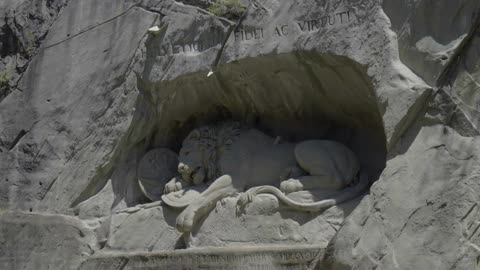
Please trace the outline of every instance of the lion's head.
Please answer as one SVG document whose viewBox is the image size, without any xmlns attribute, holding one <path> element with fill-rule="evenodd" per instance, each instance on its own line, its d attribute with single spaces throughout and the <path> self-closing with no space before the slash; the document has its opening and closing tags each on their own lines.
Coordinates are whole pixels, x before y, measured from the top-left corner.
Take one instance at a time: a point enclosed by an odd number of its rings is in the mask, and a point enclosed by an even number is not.
<svg viewBox="0 0 480 270">
<path fill-rule="evenodd" d="M 183 142 L 179 155 L 179 160 L 178 171 L 182 176 L 183 179 L 189 183 L 199 184 L 207 180 L 214 180 L 221 175 L 218 168 L 218 160 L 222 154 L 240 133 L 240 123 L 236 122 L 223 122 L 217 125 L 205 126 L 192 130 Z"/>
</svg>

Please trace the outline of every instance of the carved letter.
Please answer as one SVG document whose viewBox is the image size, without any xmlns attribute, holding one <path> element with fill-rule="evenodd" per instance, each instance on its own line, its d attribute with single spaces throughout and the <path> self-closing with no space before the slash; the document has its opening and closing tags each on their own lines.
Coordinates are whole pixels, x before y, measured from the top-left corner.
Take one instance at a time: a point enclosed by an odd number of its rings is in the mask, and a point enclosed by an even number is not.
<svg viewBox="0 0 480 270">
<path fill-rule="evenodd" d="M 254 32 L 254 39 L 259 39 L 260 37 L 260 35 L 259 30 L 261 29 L 255 29 Z"/>
<path fill-rule="evenodd" d="M 322 24 L 321 24 L 323 28 L 325 26 L 328 18 L 328 16 L 326 16 L 321 18 L 322 22 Z"/>
<path fill-rule="evenodd" d="M 162 46 L 161 45 L 160 52 L 160 56 L 169 55 L 171 55 L 173 52 L 173 50 L 170 43 L 167 44 Z"/>
<path fill-rule="evenodd" d="M 329 15 L 328 17 L 328 21 L 329 25 L 333 25 L 335 22 L 335 15 L 331 16 L 333 15 Z M 332 16 L 333 18 L 333 23 L 331 20 Z"/>
<path fill-rule="evenodd" d="M 183 47 L 180 45 L 173 45 L 173 54 L 178 54 L 182 52 L 183 52 Z"/>
<path fill-rule="evenodd" d="M 279 27 L 275 27 L 275 33 L 273 34 L 280 36 L 285 35 L 289 32 L 286 31 L 286 27 L 288 27 L 288 25 L 283 25 Z"/>
<path fill-rule="evenodd" d="M 253 38 L 253 34 L 252 31 L 245 31 L 245 40 L 251 40 Z M 250 33 L 250 37 L 249 35 Z"/>
<path fill-rule="evenodd" d="M 340 19 L 340 23 L 343 23 L 343 15 L 347 13 L 348 12 L 343 12 L 336 14 L 339 15 Z"/>
<path fill-rule="evenodd" d="M 192 52 L 199 52 L 200 50 L 199 42 L 197 41 L 195 41 L 190 45 L 191 47 Z"/>
<path fill-rule="evenodd" d="M 298 23 L 297 24 L 299 27 L 301 31 L 305 31 L 307 29 L 305 27 L 307 23 L 305 20 L 303 23 L 304 24 Z"/>
<path fill-rule="evenodd" d="M 278 36 L 281 36 L 281 33 L 279 29 L 277 28 L 279 27 L 275 27 L 275 33 L 274 34 Z"/>
<path fill-rule="evenodd" d="M 237 41 L 239 39 L 243 40 L 243 33 L 242 35 L 241 30 L 235 30 L 234 36 L 234 40 Z"/>
</svg>

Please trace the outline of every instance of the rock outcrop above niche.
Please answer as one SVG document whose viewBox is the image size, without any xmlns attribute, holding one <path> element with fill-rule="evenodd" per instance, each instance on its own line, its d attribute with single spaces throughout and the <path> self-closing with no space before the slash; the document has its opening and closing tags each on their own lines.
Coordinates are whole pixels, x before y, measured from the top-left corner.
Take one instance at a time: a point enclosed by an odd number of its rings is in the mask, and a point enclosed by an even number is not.
<svg viewBox="0 0 480 270">
<path fill-rule="evenodd" d="M 430 87 L 400 62 L 394 37 L 387 31 L 389 24 L 388 19 L 375 1 L 309 1 L 298 4 L 294 2 L 281 4 L 275 1 L 266 1 L 261 4 L 251 4 L 241 22 L 226 36 L 226 41 L 207 48 L 201 45 L 216 39 L 210 36 L 226 35 L 220 29 L 227 23 L 222 20 L 217 22 L 205 32 L 201 33 L 195 31 L 198 27 L 192 18 L 184 20 L 184 25 L 173 24 L 169 22 L 185 17 L 184 13 L 179 14 L 172 12 L 177 8 L 166 2 L 159 5 L 166 15 L 159 23 L 165 27 L 161 35 L 151 40 L 150 48 L 153 56 L 149 62 L 142 78 L 150 83 L 170 80 L 186 73 L 202 72 L 206 76 L 209 71 L 213 71 L 212 80 L 222 81 L 224 69 L 248 86 L 251 68 L 236 61 L 253 58 L 251 63 L 259 69 L 271 71 L 273 78 L 288 77 L 291 73 L 275 63 L 261 63 L 263 56 L 289 54 L 299 51 L 299 55 L 293 54 L 292 59 L 295 63 L 288 63 L 289 67 L 305 67 L 324 64 L 323 68 L 311 68 L 312 78 L 325 84 L 326 91 L 334 92 L 339 84 L 351 82 L 358 86 L 369 82 L 374 90 L 371 98 L 382 116 L 388 143 L 394 142 L 409 124 L 411 112 L 416 110 L 428 95 Z M 359 74 L 342 78 L 343 71 L 354 64 L 348 64 L 345 68 L 339 63 L 329 61 L 329 56 L 341 56 L 369 69 L 364 71 L 366 75 Z M 306 56 L 301 54 L 305 51 L 326 55 L 324 60 L 314 55 Z M 322 76 L 329 78 L 333 75 L 341 76 L 327 83 Z M 390 100 L 403 99 L 402 105 Z M 272 80 L 261 78 L 266 84 Z M 351 95 L 361 92 L 351 90 Z M 240 73 L 232 72 L 236 67 Z M 190 22 L 191 27 L 183 27 Z M 271 69 L 262 65 L 270 65 Z M 343 69 L 338 73 L 337 68 Z M 261 62 L 255 63 L 255 59 Z"/>
<path fill-rule="evenodd" d="M 235 21 L 213 15 L 205 10 L 213 1 L 103 0 L 47 1 L 30 13 L 35 4 L 1 3 L 8 12 L 0 36 L 8 35 L 11 42 L 5 47 L 2 39 L 0 72 L 15 70 L 5 92 L 5 81 L 0 81 L 0 207 L 12 211 L 0 217 L 2 246 L 19 247 L 0 253 L 6 269 L 18 261 L 24 267 L 75 269 L 88 257 L 80 269 L 95 269 L 106 265 L 126 269 L 149 266 L 196 265 L 225 267 L 225 261 L 238 254 L 236 267 L 284 268 L 289 266 L 346 269 L 354 268 L 469 269 L 475 265 L 478 247 L 478 167 L 478 62 L 479 1 L 377 1 L 371 0 L 237 1 L 246 7 L 245 14 Z M 153 149 L 166 149 L 178 153 L 188 134 L 197 128 L 218 123 L 227 120 L 239 121 L 268 135 L 276 143 L 321 139 L 339 142 L 352 151 L 373 184 L 369 194 L 319 213 L 294 212 L 270 195 L 257 195 L 241 214 L 235 196 L 219 200 L 187 235 L 176 230 L 176 218 L 182 211 L 148 199 L 162 197 L 162 185 L 151 195 L 138 181 L 138 168 L 144 154 Z M 34 45 L 27 55 L 13 49 L 12 44 Z M 29 242 L 34 243 L 28 256 L 21 252 Z M 64 243 L 68 247 L 56 252 L 57 243 Z M 257 251 L 261 245 L 268 245 L 264 252 Z M 41 234 L 51 234 L 55 237 L 41 238 Z M 173 172 L 158 175 L 179 176 Z M 189 246 L 203 248 L 194 252 Z M 245 247 L 258 246 L 248 252 Z"/>
</svg>

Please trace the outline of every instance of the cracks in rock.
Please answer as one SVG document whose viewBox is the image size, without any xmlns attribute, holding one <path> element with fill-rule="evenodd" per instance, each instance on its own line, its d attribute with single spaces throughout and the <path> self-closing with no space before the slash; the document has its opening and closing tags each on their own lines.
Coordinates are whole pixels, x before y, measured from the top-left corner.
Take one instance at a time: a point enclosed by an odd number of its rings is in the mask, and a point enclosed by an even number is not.
<svg viewBox="0 0 480 270">
<path fill-rule="evenodd" d="M 338 228 L 328 221 L 325 222 L 332 227 L 334 229 L 335 233 L 338 233 L 339 228 Z"/>
<path fill-rule="evenodd" d="M 310 262 L 307 268 L 308 269 L 310 270 L 317 269 L 317 265 L 318 266 L 320 261 L 322 261 L 324 254 L 322 249 L 319 249 L 317 253 L 313 256 L 314 259 Z"/>
<path fill-rule="evenodd" d="M 429 103 L 435 98 L 437 91 L 435 91 L 431 88 L 427 88 L 417 99 L 410 107 L 402 118 L 397 125 L 396 129 L 392 133 L 390 141 L 387 147 L 389 149 L 393 149 L 395 146 L 408 131 L 413 127 L 415 127 L 415 123 L 419 120 L 423 118 L 428 109 Z"/>
<path fill-rule="evenodd" d="M 240 27 L 241 23 L 243 22 L 247 15 L 249 10 L 252 5 L 252 3 L 251 2 L 242 15 L 237 21 L 234 25 L 230 26 L 230 28 L 226 37 L 223 42 L 221 47 L 219 50 L 211 68 L 213 72 L 217 67 L 220 62 L 222 56 L 227 46 L 228 41 L 230 38 L 233 32 Z"/>
<path fill-rule="evenodd" d="M 422 207 L 418 207 L 420 208 L 415 209 L 409 216 L 400 230 L 399 234 L 398 232 L 396 239 L 397 238 L 401 235 L 411 219 L 421 208 L 422 210 Z"/>
<path fill-rule="evenodd" d="M 124 15 L 132 9 L 136 7 L 139 7 L 139 4 L 135 5 L 133 5 L 126 9 L 126 10 L 115 16 L 102 22 L 92 26 L 91 27 L 81 31 L 60 41 L 57 42 L 46 46 L 42 48 L 42 50 L 46 50 L 53 47 L 72 39 L 83 34 L 92 30 L 96 28 L 114 20 Z"/>
<path fill-rule="evenodd" d="M 15 139 L 13 140 L 12 144 L 9 148 L 8 150 L 10 151 L 11 150 L 15 147 L 18 143 L 27 133 L 23 128 L 17 135 Z"/>
<path fill-rule="evenodd" d="M 112 231 L 111 229 L 109 232 L 109 236 L 110 234 L 111 236 L 115 234 L 129 218 L 133 217 L 131 216 L 134 216 L 129 213 L 126 212 L 124 213 L 128 215 L 119 223 L 121 224 L 115 225 L 115 226 Z M 123 213 L 118 213 L 121 214 Z"/>
<path fill-rule="evenodd" d="M 128 258 L 122 258 L 122 260 L 121 265 L 116 269 L 119 270 L 123 270 L 126 266 L 128 264 L 129 260 Z"/>
<path fill-rule="evenodd" d="M 23 77 L 31 62 L 39 53 L 42 50 L 38 49 L 40 48 L 43 41 L 46 37 L 50 31 L 51 27 L 52 27 L 59 17 L 63 8 L 67 6 L 69 0 L 66 0 L 64 4 L 60 7 L 56 14 L 54 19 L 52 21 L 43 35 L 39 37 L 39 38 L 35 43 L 39 44 L 38 45 L 35 49 L 30 58 L 28 58 L 26 63 L 24 65 L 19 71 L 19 76 L 14 86 L 13 86 L 22 92 L 24 91 L 18 88 L 19 83 Z M 15 18 L 14 19 L 14 23 L 16 23 Z"/>
<path fill-rule="evenodd" d="M 472 233 L 468 236 L 468 240 L 471 240 L 476 234 L 480 228 L 480 222 L 479 222 Z"/>
<path fill-rule="evenodd" d="M 427 152 L 428 150 L 435 149 L 439 149 L 441 148 L 445 150 L 449 155 L 457 160 L 465 161 L 470 160 L 476 156 L 473 154 L 469 155 L 466 157 L 458 157 L 458 155 L 456 155 L 449 150 L 446 144 L 439 144 L 430 147 L 424 150 L 423 153 Z"/>
<path fill-rule="evenodd" d="M 478 205 L 476 201 L 467 212 L 460 220 L 462 223 L 467 217 L 471 216 L 470 215 L 473 211 Z"/>
<path fill-rule="evenodd" d="M 58 177 L 55 177 L 52 181 L 51 180 L 49 184 L 43 193 L 43 196 L 41 198 L 42 201 L 48 193 L 52 188 L 54 184 L 60 176 L 63 171 L 63 170 L 56 176 Z M 63 165 L 65 166 L 68 162 L 67 162 Z"/>
<path fill-rule="evenodd" d="M 43 193 L 41 200 L 43 200 L 48 193 L 52 188 L 54 184 L 61 175 L 67 166 L 68 163 L 72 160 L 73 156 L 73 155 L 70 157 L 64 162 L 63 167 L 57 175 L 49 184 Z"/>
<path fill-rule="evenodd" d="M 215 17 L 231 24 L 218 52 L 217 53 L 215 58 L 209 70 L 214 71 L 218 66 L 221 60 L 223 54 L 227 46 L 229 40 L 235 30 L 238 29 L 246 17 L 249 11 L 250 7 L 258 7 L 251 0 L 249 5 L 237 21 L 238 22 L 233 22 L 229 20 L 222 17 Z M 156 13 L 162 16 L 167 16 L 157 8 L 147 8 L 140 6 L 139 7 L 148 11 Z M 205 10 L 200 8 L 196 6 L 186 5 L 196 9 L 199 12 L 213 16 L 215 16 Z M 173 57 L 169 64 L 166 70 L 168 71 L 169 68 L 175 57 Z M 168 73 L 165 72 L 164 76 Z M 159 3 L 154 6 L 156 7 Z M 264 10 L 263 6 L 262 7 Z"/>
<path fill-rule="evenodd" d="M 33 128 L 40 120 L 37 120 L 32 124 L 28 130 L 22 129 L 20 131 L 17 135 L 15 139 L 13 140 L 11 145 L 8 149 L 8 151 L 10 151 L 15 148 L 15 147 L 27 133 L 29 133 Z"/>
<path fill-rule="evenodd" d="M 113 166 L 108 166 L 108 164 L 115 164 L 121 154 L 120 146 L 125 139 L 129 137 L 131 126 L 129 126 L 124 136 L 120 138 L 112 150 L 107 153 L 104 157 L 109 157 L 106 162 L 99 166 L 95 174 L 87 185 L 73 201 L 70 205 L 70 207 L 75 207 L 82 202 L 90 198 L 100 192 L 107 183 L 113 171 Z M 144 42 L 147 32 L 145 32 L 141 38 L 140 38 L 134 53 L 132 57 L 128 63 L 124 73 L 119 81 L 113 86 L 111 91 L 124 85 L 128 77 L 132 72 L 135 73 L 133 69 L 134 64 L 137 53 Z M 108 113 L 108 109 L 110 109 L 110 102 L 105 111 L 100 116 L 96 118 L 98 120 Z M 94 132 L 93 128 L 89 135 L 81 140 L 84 141 Z M 154 20 L 150 26 L 154 25 L 155 21 Z M 106 172 L 103 168 L 109 168 Z M 138 8 L 145 10 L 142 6 Z M 134 7 L 133 5 L 129 10 Z"/>
<path fill-rule="evenodd" d="M 437 81 L 437 87 L 441 87 L 447 85 L 451 85 L 454 80 L 458 71 L 458 67 L 459 67 L 462 60 L 466 55 L 468 50 L 472 45 L 475 38 L 480 32 L 480 10 L 476 11 L 478 12 L 474 12 L 475 16 L 473 20 L 473 25 L 470 29 L 467 35 L 460 44 L 446 65 L 439 77 Z"/>
<path fill-rule="evenodd" d="M 254 7 L 258 9 L 259 8 L 267 12 L 269 12 L 269 10 L 264 6 L 256 0 L 249 0 L 250 4 Z"/>
</svg>

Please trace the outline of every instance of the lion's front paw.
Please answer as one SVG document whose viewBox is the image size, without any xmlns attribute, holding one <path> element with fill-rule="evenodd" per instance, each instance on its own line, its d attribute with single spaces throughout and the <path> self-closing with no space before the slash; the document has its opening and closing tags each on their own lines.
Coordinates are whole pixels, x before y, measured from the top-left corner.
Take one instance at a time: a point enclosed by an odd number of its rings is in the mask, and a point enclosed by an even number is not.
<svg viewBox="0 0 480 270">
<path fill-rule="evenodd" d="M 280 186 L 280 190 L 286 194 L 294 192 L 303 190 L 303 185 L 299 180 L 295 179 L 291 179 L 281 182 Z"/>
<path fill-rule="evenodd" d="M 206 206 L 205 201 L 206 200 L 200 197 L 196 199 L 187 207 L 187 208 L 183 210 L 177 218 L 176 221 L 176 227 L 178 231 L 183 232 L 191 232 L 194 225 L 198 218 L 200 218 L 205 212 L 204 210 Z"/>
<path fill-rule="evenodd" d="M 164 194 L 166 194 L 177 191 L 181 190 L 183 187 L 182 182 L 177 179 L 178 178 L 174 178 L 171 180 L 165 185 L 164 190 Z"/>
</svg>

